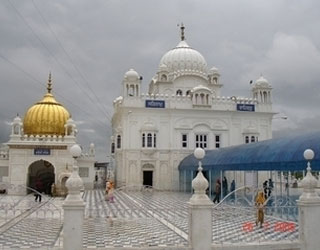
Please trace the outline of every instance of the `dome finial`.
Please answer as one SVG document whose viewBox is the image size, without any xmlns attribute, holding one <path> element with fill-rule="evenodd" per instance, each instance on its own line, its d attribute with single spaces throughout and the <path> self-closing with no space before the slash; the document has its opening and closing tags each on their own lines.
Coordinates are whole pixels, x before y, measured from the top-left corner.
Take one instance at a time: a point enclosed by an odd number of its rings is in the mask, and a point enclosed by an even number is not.
<svg viewBox="0 0 320 250">
<path fill-rule="evenodd" d="M 49 85 L 47 87 L 48 93 L 51 93 L 52 87 L 52 82 L 51 84 L 52 81 L 51 76 L 51 72 L 49 72 L 49 76 L 47 85 Z"/>
<path fill-rule="evenodd" d="M 185 34 L 184 33 L 185 27 L 183 23 L 179 24 L 181 25 L 178 24 L 179 27 L 180 25 L 180 29 L 181 41 L 184 41 L 185 39 Z"/>
</svg>

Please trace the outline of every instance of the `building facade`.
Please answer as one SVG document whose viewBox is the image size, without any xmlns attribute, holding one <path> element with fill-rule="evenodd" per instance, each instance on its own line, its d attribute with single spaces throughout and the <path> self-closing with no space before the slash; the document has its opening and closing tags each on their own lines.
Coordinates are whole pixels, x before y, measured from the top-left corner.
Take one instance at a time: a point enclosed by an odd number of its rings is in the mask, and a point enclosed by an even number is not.
<svg viewBox="0 0 320 250">
<path fill-rule="evenodd" d="M 17 114 L 12 123 L 12 129 L 9 141 L 1 148 L 0 163 L 0 170 L 2 183 L 6 185 L 8 192 L 12 194 L 24 194 L 31 191 L 35 188 L 35 184 L 39 179 L 42 184 L 42 193 L 51 194 L 54 188 L 55 195 L 65 195 L 67 191 L 65 186 L 65 182 L 71 174 L 73 168 L 74 162 L 69 150 L 76 142 L 77 130 L 75 122 L 71 118 L 69 112 L 58 102 L 55 99 L 51 92 L 52 88 L 51 73 L 49 77 L 47 91 L 42 100 L 30 107 L 26 113 L 23 120 Z M 94 176 L 95 148 L 92 142 L 87 153 L 83 152 L 81 156 L 76 160 L 79 167 L 79 173 L 83 180 L 86 188 L 93 188 Z"/>
<path fill-rule="evenodd" d="M 196 147 L 201 147 L 205 149 L 213 149 L 268 139 L 272 138 L 272 118 L 274 114 L 272 107 L 271 97 L 272 87 L 262 76 L 251 85 L 252 96 L 247 98 L 237 96 L 227 97 L 222 96 L 221 91 L 223 87 L 218 69 L 214 67 L 208 69 L 205 58 L 196 50 L 190 47 L 185 40 L 184 33 L 184 27 L 181 27 L 181 40 L 176 47 L 166 52 L 160 61 L 157 72 L 150 82 L 148 93 L 141 93 L 142 78 L 135 70 L 131 69 L 124 74 L 122 95 L 114 100 L 114 114 L 112 120 L 113 135 L 111 139 L 111 151 L 115 165 L 117 186 L 137 186 L 146 185 L 162 190 L 179 190 L 179 175 L 178 166 L 182 159 L 193 152 Z"/>
</svg>

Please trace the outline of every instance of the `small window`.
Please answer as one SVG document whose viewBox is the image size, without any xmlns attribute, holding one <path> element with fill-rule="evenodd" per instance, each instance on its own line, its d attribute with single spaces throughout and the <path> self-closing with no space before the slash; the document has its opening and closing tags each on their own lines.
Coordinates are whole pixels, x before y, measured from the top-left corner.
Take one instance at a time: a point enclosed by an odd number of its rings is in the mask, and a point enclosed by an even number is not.
<svg viewBox="0 0 320 250">
<path fill-rule="evenodd" d="M 255 136 L 251 136 L 251 142 L 255 142 Z"/>
<path fill-rule="evenodd" d="M 111 144 L 111 153 L 114 154 L 115 152 L 115 144 L 113 141 Z"/>
<path fill-rule="evenodd" d="M 177 90 L 176 95 L 181 96 L 182 96 L 182 90 L 178 89 L 180 90 Z"/>
<path fill-rule="evenodd" d="M 220 148 L 220 135 L 215 135 L 215 146 L 216 148 Z"/>
<path fill-rule="evenodd" d="M 121 147 L 121 137 L 119 134 L 117 137 L 117 148 L 120 149 Z"/>
<path fill-rule="evenodd" d="M 147 147 L 152 147 L 152 135 L 153 134 L 149 133 L 147 135 Z"/>
<path fill-rule="evenodd" d="M 156 140 L 156 133 L 142 133 L 142 147 L 155 148 L 156 146 L 157 141 Z"/>
<path fill-rule="evenodd" d="M 249 136 L 245 136 L 245 143 L 248 144 L 249 142 Z"/>
<path fill-rule="evenodd" d="M 167 81 L 167 76 L 164 74 L 162 74 L 161 77 L 161 81 Z"/>
<path fill-rule="evenodd" d="M 187 148 L 188 144 L 187 146 L 187 134 L 182 134 L 182 148 Z"/>
<path fill-rule="evenodd" d="M 186 96 L 190 96 L 191 92 L 192 91 L 188 90 L 186 92 Z"/>
<path fill-rule="evenodd" d="M 205 134 L 200 134 L 196 135 L 196 147 L 199 147 L 204 149 L 207 148 L 207 135 Z"/>
<path fill-rule="evenodd" d="M 142 147 L 145 147 L 145 133 L 143 133 L 142 136 Z"/>
</svg>

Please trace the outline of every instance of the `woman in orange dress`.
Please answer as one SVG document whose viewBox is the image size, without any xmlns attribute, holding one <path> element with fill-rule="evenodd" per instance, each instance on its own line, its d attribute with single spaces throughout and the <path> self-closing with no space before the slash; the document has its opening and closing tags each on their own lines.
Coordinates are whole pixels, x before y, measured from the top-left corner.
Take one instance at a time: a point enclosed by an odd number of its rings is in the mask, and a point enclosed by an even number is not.
<svg viewBox="0 0 320 250">
<path fill-rule="evenodd" d="M 257 195 L 255 203 L 257 210 L 257 217 L 256 224 L 257 226 L 260 222 L 260 226 L 261 228 L 264 222 L 264 212 L 265 200 L 266 202 L 263 191 L 259 191 L 258 195 Z"/>
</svg>

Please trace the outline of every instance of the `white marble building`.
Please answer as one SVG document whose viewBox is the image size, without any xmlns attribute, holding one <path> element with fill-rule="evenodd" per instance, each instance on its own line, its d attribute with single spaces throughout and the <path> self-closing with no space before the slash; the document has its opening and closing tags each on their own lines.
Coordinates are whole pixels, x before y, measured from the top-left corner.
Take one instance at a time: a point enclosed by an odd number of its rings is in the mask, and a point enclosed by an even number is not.
<svg viewBox="0 0 320 250">
<path fill-rule="evenodd" d="M 231 97 L 223 97 L 221 91 L 223 86 L 218 69 L 214 67 L 208 68 L 205 58 L 196 50 L 188 45 L 184 37 L 184 27 L 181 26 L 181 40 L 176 47 L 166 52 L 160 61 L 158 69 L 150 83 L 148 93 L 141 93 L 142 78 L 135 70 L 131 69 L 124 75 L 122 95 L 114 100 L 114 114 L 112 120 L 113 135 L 111 139 L 111 152 L 115 162 L 117 186 L 130 186 L 149 185 L 161 190 L 177 190 L 179 186 L 179 178 L 178 165 L 183 158 L 192 153 L 195 148 L 213 149 L 268 139 L 272 138 L 272 118 L 275 113 L 272 109 L 271 94 L 272 87 L 262 76 L 251 85 L 252 96 L 244 98 L 235 95 Z"/>
<path fill-rule="evenodd" d="M 51 186 L 54 182 L 58 192 L 63 195 L 66 191 L 65 182 L 71 174 L 74 161 L 69 151 L 70 147 L 77 143 L 76 137 L 77 133 L 77 128 L 68 111 L 59 103 L 55 99 L 51 92 L 51 76 L 50 74 L 47 88 L 48 92 L 44 95 L 43 99 L 29 108 L 25 115 L 23 121 L 17 114 L 12 123 L 12 130 L 9 141 L 1 147 L 0 156 L 0 182 L 14 185 L 7 191 L 12 194 L 24 194 L 28 191 L 26 187 L 34 188 L 36 179 L 41 179 L 44 193 L 51 193 Z M 93 188 L 94 176 L 95 148 L 92 142 L 87 153 L 83 152 L 81 157 L 78 158 L 77 163 L 79 167 L 79 173 L 83 180 L 86 188 Z"/>
</svg>

